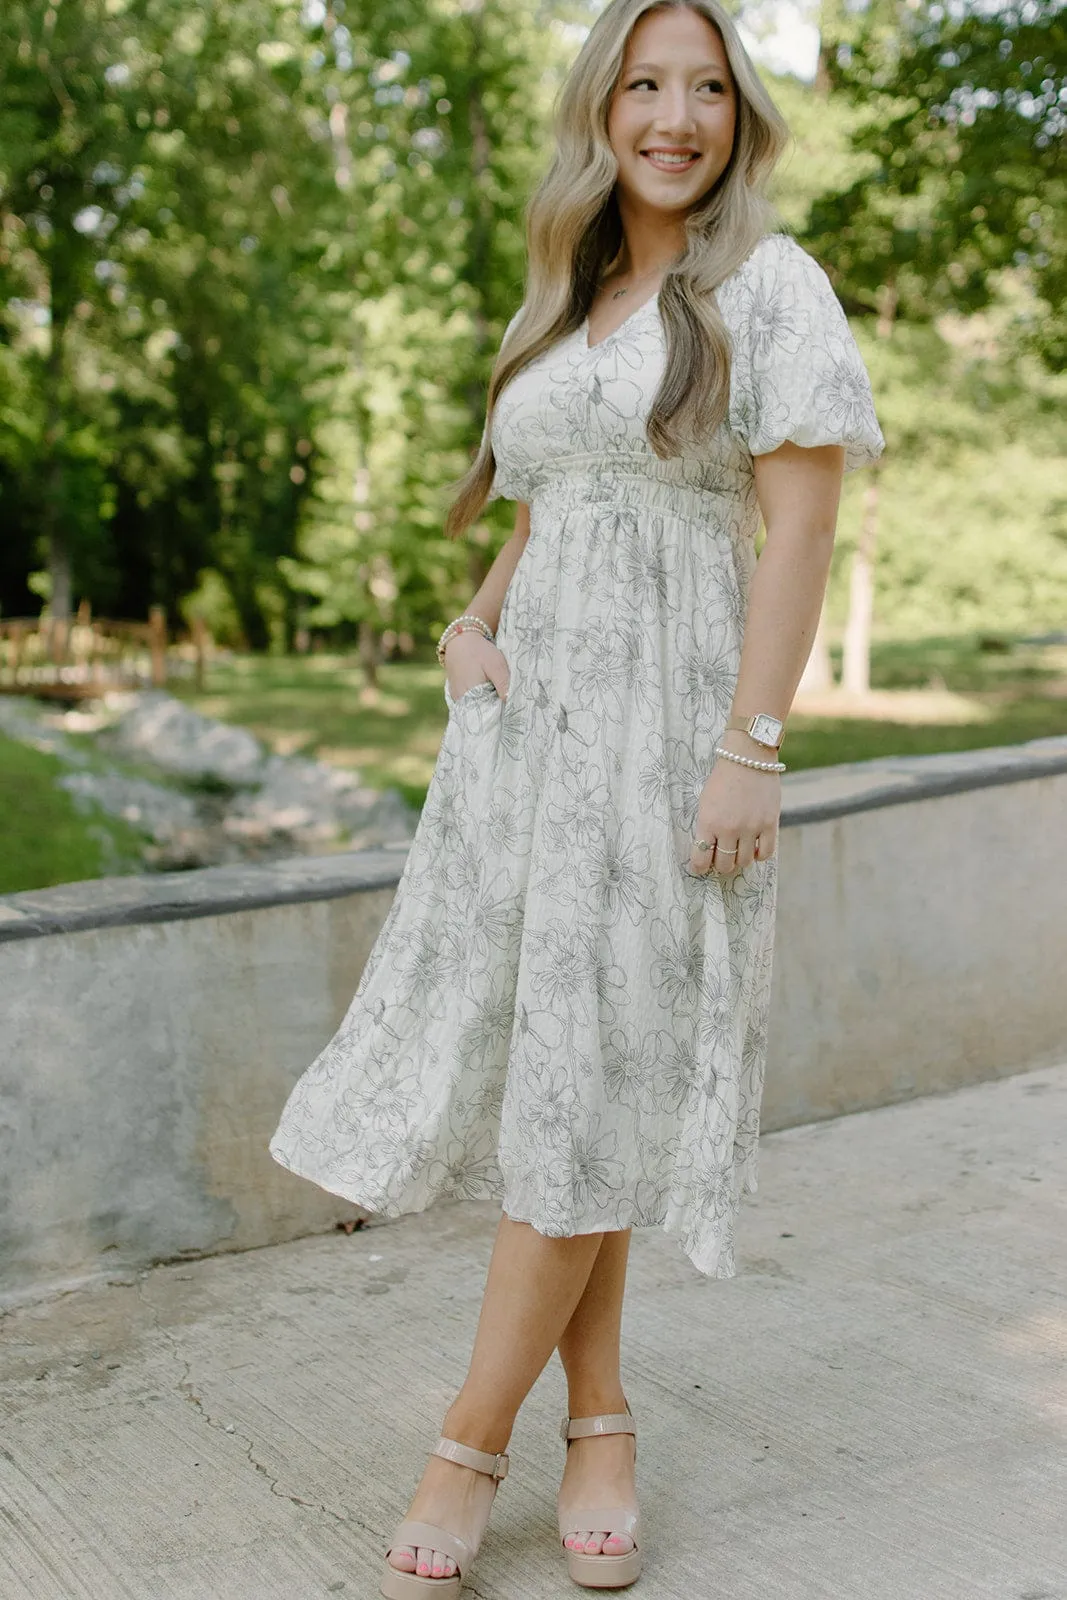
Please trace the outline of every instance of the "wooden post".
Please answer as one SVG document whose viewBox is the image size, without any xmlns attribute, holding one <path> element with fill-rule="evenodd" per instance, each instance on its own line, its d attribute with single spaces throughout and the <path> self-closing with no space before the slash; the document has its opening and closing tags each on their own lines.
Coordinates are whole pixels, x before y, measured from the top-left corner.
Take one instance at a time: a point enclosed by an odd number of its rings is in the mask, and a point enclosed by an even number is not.
<svg viewBox="0 0 1067 1600">
<path fill-rule="evenodd" d="M 67 660 L 70 624 L 69 617 L 63 616 L 51 616 L 48 631 L 48 655 L 52 663 L 58 666 Z"/>
<path fill-rule="evenodd" d="M 12 683 L 17 684 L 19 680 L 19 668 L 24 634 L 25 630 L 23 624 L 16 622 L 11 625 L 10 636 L 11 641 L 10 660 L 12 675 Z"/>
<path fill-rule="evenodd" d="M 151 678 L 154 687 L 165 687 L 167 680 L 167 665 L 166 661 L 167 641 L 166 617 L 164 607 L 154 604 L 149 611 L 149 639 L 151 658 Z"/>
<path fill-rule="evenodd" d="M 205 687 L 206 667 L 206 659 L 208 643 L 208 632 L 203 617 L 197 614 L 192 618 L 192 633 L 195 655 L 195 682 L 198 690 L 203 691 Z"/>
</svg>

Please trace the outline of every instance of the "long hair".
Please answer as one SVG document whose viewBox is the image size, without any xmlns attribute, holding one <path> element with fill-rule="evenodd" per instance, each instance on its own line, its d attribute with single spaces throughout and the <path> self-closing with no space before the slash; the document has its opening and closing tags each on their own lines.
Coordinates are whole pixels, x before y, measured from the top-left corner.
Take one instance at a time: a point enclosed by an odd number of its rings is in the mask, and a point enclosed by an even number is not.
<svg viewBox="0 0 1067 1600">
<path fill-rule="evenodd" d="M 762 190 L 789 137 L 786 124 L 763 86 L 732 22 L 719 0 L 612 0 L 591 30 L 562 89 L 558 107 L 555 157 L 527 207 L 527 282 L 523 314 L 499 353 L 489 384 L 486 426 L 481 449 L 460 483 L 445 526 L 449 537 L 456 537 L 475 520 L 487 500 L 495 466 L 491 443 L 491 420 L 500 391 L 523 368 L 582 324 L 605 272 L 618 256 L 624 238 L 614 192 L 618 168 L 606 132 L 610 105 L 633 27 L 648 12 L 687 8 L 704 17 L 720 34 L 735 87 L 737 111 L 733 151 L 724 173 L 687 218 L 687 247 L 664 276 L 658 300 L 666 332 L 666 366 L 647 421 L 647 438 L 659 458 L 679 455 L 687 442 L 718 428 L 728 412 L 731 343 L 713 292 L 743 262 L 776 221 Z"/>
</svg>

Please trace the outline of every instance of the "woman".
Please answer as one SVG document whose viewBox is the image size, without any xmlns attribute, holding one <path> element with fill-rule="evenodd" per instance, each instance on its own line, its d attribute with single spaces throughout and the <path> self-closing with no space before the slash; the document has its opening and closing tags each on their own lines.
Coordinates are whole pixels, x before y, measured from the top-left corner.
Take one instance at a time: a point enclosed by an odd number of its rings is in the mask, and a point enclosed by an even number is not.
<svg viewBox="0 0 1067 1600">
<path fill-rule="evenodd" d="M 559 1524 L 572 1578 L 591 1587 L 621 1587 L 637 1578 L 642 1553 L 634 1484 L 634 1425 L 620 1379 L 620 1327 L 630 1228 L 662 1225 L 707 1276 L 734 1275 L 733 1225 L 742 1193 L 755 1189 L 774 906 L 781 732 L 815 632 L 829 564 L 843 468 L 875 459 L 882 444 L 862 363 L 824 273 L 794 242 L 774 232 L 761 189 L 783 146 L 786 132 L 718 0 L 613 0 L 592 30 L 562 93 L 557 156 L 530 208 L 528 295 L 508 330 L 492 381 L 485 439 L 452 511 L 451 532 L 468 527 L 491 494 L 518 501 L 515 529 L 468 609 L 442 636 L 449 718 L 430 790 L 393 904 L 339 1033 L 294 1089 L 270 1149 L 290 1169 L 385 1215 L 421 1209 L 439 1196 L 497 1196 L 504 1202 L 468 1374 L 385 1563 L 381 1593 L 401 1599 L 457 1594 L 485 1529 L 517 1410 L 556 1348 L 569 1386 Z M 761 515 L 768 535 L 757 566 L 753 544 Z"/>
</svg>

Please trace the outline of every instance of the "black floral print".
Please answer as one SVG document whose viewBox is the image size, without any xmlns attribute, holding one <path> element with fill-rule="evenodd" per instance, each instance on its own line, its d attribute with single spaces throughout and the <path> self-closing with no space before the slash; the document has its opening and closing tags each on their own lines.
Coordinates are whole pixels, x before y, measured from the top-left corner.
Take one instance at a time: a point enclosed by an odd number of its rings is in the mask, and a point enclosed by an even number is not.
<svg viewBox="0 0 1067 1600">
<path fill-rule="evenodd" d="M 655 298 L 592 350 L 585 325 L 532 363 L 503 392 L 493 421 L 494 494 L 529 503 L 532 531 L 506 593 L 496 638 L 512 674 L 506 702 L 485 682 L 454 700 L 445 686 L 448 720 L 424 809 L 391 907 L 339 1031 L 295 1085 L 269 1147 L 281 1165 L 384 1215 L 418 1211 L 440 1198 L 498 1197 L 509 1215 L 555 1237 L 635 1226 L 663 1226 L 707 1276 L 734 1275 L 734 1227 L 742 1194 L 756 1189 L 759 1116 L 766 1049 L 777 861 L 757 862 L 736 878 L 694 877 L 687 870 L 698 800 L 733 700 L 758 520 L 752 458 L 790 440 L 802 445 L 843 444 L 850 469 L 875 459 L 883 447 L 865 370 L 825 273 L 788 237 L 768 236 L 717 294 L 734 345 L 729 420 L 702 449 L 665 462 L 651 452 L 644 424 L 665 363 L 664 335 Z"/>
</svg>

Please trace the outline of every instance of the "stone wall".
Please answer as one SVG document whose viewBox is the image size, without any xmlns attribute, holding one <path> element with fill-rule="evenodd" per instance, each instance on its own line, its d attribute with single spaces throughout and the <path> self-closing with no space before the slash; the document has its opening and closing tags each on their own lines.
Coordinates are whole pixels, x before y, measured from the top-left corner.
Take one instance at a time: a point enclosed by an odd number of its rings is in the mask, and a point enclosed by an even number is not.
<svg viewBox="0 0 1067 1600">
<path fill-rule="evenodd" d="M 404 852 L 395 848 L 245 867 L 83 883 L 0 900 L 0 1302 L 35 1297 L 101 1275 L 125 1275 L 154 1260 L 267 1244 L 329 1227 L 357 1210 L 279 1169 L 265 1149 L 286 1094 L 342 1016 L 392 898 Z M 787 777 L 773 1011 L 763 1125 L 768 1131 L 1021 1070 L 1062 1058 L 1067 1044 L 1067 928 L 1063 868 L 1067 855 L 1067 741 L 1048 740 L 976 754 L 871 762 Z"/>
</svg>

